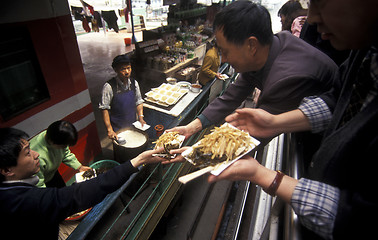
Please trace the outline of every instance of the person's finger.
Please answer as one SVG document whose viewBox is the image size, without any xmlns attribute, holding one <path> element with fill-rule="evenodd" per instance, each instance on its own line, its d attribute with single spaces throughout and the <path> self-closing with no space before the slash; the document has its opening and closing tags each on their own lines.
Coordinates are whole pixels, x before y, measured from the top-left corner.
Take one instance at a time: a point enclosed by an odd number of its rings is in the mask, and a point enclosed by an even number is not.
<svg viewBox="0 0 378 240">
<path fill-rule="evenodd" d="M 170 150 L 170 154 L 180 154 L 189 148 L 190 147 L 181 147 L 183 148 L 175 149 Z"/>
</svg>

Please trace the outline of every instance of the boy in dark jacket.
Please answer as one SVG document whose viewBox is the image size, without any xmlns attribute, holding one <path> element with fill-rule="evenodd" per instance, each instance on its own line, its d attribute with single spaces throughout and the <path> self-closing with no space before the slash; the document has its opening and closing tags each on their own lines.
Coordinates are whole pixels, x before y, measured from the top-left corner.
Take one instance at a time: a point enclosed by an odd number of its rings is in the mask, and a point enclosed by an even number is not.
<svg viewBox="0 0 378 240">
<path fill-rule="evenodd" d="M 12 239 L 58 239 L 59 223 L 72 214 L 82 211 L 89 208 L 102 201 L 106 195 L 116 190 L 124 184 L 134 172 L 138 171 L 137 167 L 143 164 L 148 163 L 158 162 L 162 159 L 158 157 L 152 157 L 152 154 L 157 153 L 162 150 L 153 150 L 142 153 L 133 159 L 104 173 L 93 179 L 66 187 L 60 188 L 39 188 L 34 185 L 38 182 L 38 177 L 34 175 L 39 171 L 39 164 L 38 153 L 30 149 L 28 138 L 25 132 L 12 128 L 0 128 L 0 211 L 1 215 L 0 222 L 0 231 L 8 236 Z M 43 226 L 43 230 L 40 232 L 41 226 Z"/>
</svg>

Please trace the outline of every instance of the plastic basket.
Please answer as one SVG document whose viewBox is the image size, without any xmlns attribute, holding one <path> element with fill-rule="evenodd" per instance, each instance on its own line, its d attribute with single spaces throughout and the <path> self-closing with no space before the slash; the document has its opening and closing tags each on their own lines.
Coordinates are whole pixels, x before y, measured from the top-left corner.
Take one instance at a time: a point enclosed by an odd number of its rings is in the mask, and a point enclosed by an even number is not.
<svg viewBox="0 0 378 240">
<path fill-rule="evenodd" d="M 120 165 L 121 164 L 113 160 L 101 160 L 96 162 L 89 166 L 92 167 L 90 168 L 97 169 L 103 168 L 106 169 L 110 169 L 116 166 Z"/>
</svg>

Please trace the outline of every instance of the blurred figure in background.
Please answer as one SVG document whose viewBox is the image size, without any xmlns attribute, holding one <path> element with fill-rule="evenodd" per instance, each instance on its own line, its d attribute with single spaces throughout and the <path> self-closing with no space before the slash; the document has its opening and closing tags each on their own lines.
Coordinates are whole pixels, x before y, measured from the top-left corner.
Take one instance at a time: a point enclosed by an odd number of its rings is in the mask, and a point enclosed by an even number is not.
<svg viewBox="0 0 378 240">
<path fill-rule="evenodd" d="M 286 30 L 290 32 L 297 37 L 299 38 L 302 27 L 305 22 L 307 18 L 307 9 L 304 9 L 301 4 L 298 0 L 290 0 L 284 4 L 278 11 L 278 15 L 281 19 L 282 29 L 282 31 Z"/>
<path fill-rule="evenodd" d="M 216 43 L 215 39 L 208 43 L 209 45 L 208 51 L 207 51 L 202 64 L 199 74 L 198 79 L 201 85 L 203 86 L 214 79 L 214 78 L 221 79 L 221 75 L 218 71 L 220 64 L 220 53 Z"/>
</svg>

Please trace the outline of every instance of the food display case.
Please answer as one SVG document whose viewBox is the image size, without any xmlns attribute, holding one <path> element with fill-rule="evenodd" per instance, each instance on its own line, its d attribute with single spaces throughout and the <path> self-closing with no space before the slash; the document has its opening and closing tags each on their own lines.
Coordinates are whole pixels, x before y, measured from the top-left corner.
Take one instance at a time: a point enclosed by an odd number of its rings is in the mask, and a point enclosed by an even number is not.
<svg viewBox="0 0 378 240">
<path fill-rule="evenodd" d="M 197 27 L 193 27 L 186 28 L 184 33 L 181 29 L 171 29 L 167 27 L 143 31 L 143 41 L 136 44 L 135 58 L 136 68 L 135 66 L 136 77 L 141 87 L 142 95 L 151 90 L 151 88 L 155 88 L 166 82 L 167 77 L 174 77 L 181 81 L 195 82 L 197 74 L 199 70 L 206 52 L 206 44 L 209 40 L 209 35 L 202 33 L 203 26 Z"/>
</svg>

